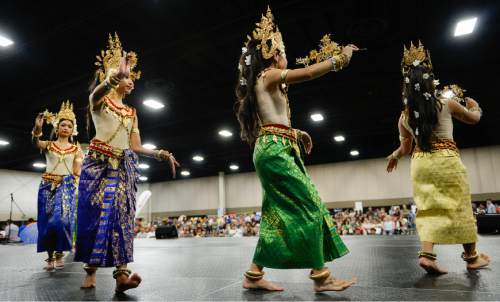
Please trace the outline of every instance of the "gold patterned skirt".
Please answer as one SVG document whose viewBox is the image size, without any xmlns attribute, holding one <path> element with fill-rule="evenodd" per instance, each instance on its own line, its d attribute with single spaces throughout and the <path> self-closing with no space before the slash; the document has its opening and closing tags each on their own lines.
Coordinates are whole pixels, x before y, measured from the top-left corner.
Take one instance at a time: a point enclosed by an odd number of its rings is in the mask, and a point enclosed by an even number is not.
<svg viewBox="0 0 500 302">
<path fill-rule="evenodd" d="M 413 187 L 413 194 L 417 207 L 416 225 L 420 240 L 440 244 L 455 244 L 472 243 L 477 241 L 477 235 L 476 222 L 472 212 L 470 192 L 467 171 L 461 160 L 457 148 L 433 148 L 433 152 L 422 152 L 417 149 L 412 156 L 411 165 L 411 175 Z"/>
</svg>

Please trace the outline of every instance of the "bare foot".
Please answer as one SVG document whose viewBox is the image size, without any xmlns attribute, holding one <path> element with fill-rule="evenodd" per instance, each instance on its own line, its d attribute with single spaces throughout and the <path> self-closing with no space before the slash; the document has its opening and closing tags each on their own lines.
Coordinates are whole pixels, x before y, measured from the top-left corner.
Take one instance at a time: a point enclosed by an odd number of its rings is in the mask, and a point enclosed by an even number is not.
<svg viewBox="0 0 500 302">
<path fill-rule="evenodd" d="M 55 270 L 55 262 L 53 261 L 47 261 L 47 265 L 44 267 L 44 271 L 45 270 L 50 272 Z"/>
<path fill-rule="evenodd" d="M 489 264 L 491 260 L 489 256 L 485 254 L 480 254 L 479 258 L 474 262 L 472 263 L 468 263 L 466 267 L 470 270 L 475 270 L 483 268 L 489 265 Z"/>
<path fill-rule="evenodd" d="M 55 263 L 55 267 L 56 269 L 60 269 L 64 268 L 65 264 L 64 258 L 62 257 L 57 259 L 56 259 Z"/>
<path fill-rule="evenodd" d="M 321 281 L 315 281 L 314 284 L 314 289 L 316 292 L 331 291 L 342 291 L 348 288 L 357 282 L 357 278 L 353 278 L 349 280 L 339 279 L 331 277 L 329 277 L 324 280 L 320 282 Z"/>
<path fill-rule="evenodd" d="M 424 257 L 420 257 L 422 258 L 419 258 L 419 264 L 428 274 L 437 275 L 446 274 L 449 272 L 444 269 L 440 268 L 437 264 L 436 261 L 434 261 Z"/>
<path fill-rule="evenodd" d="M 258 289 L 270 291 L 282 291 L 285 289 L 271 282 L 264 279 L 257 280 L 253 281 L 254 280 L 250 280 L 247 278 L 245 276 L 242 284 L 243 288 L 248 289 Z"/>
<path fill-rule="evenodd" d="M 86 276 L 81 285 L 80 288 L 84 289 L 88 289 L 95 288 L 96 284 L 96 271 L 89 273 L 86 274 Z"/>
<path fill-rule="evenodd" d="M 128 276 L 125 274 L 118 275 L 116 279 L 116 290 L 115 288 L 116 293 L 122 293 L 129 289 L 136 288 L 138 287 L 142 280 L 142 278 L 136 273 L 131 274 L 133 275 Z"/>
</svg>

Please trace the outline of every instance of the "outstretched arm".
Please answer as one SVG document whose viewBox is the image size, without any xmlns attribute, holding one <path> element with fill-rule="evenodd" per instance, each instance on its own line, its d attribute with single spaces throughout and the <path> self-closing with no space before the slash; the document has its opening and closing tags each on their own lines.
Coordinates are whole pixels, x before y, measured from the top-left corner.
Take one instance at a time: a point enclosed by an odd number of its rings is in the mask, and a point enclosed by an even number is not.
<svg viewBox="0 0 500 302">
<path fill-rule="evenodd" d="M 172 153 L 164 150 L 151 150 L 147 149 L 142 146 L 139 128 L 137 114 L 134 118 L 134 124 L 132 129 L 131 138 L 131 149 L 135 152 L 142 155 L 149 157 L 155 158 L 159 160 L 164 160 L 168 161 L 171 167 L 173 177 L 175 178 L 176 174 L 176 167 L 179 167 L 180 165 L 176 160 Z"/>
<path fill-rule="evenodd" d="M 351 45 L 343 47 L 342 53 L 338 56 L 329 59 L 303 68 L 293 69 L 286 71 L 275 69 L 269 70 L 266 74 L 266 79 L 265 83 L 267 87 L 272 87 L 281 83 L 293 84 L 312 80 L 324 75 L 333 70 L 337 71 L 347 66 L 349 63 L 352 56 L 353 52 L 358 50 L 357 46 Z"/>
</svg>

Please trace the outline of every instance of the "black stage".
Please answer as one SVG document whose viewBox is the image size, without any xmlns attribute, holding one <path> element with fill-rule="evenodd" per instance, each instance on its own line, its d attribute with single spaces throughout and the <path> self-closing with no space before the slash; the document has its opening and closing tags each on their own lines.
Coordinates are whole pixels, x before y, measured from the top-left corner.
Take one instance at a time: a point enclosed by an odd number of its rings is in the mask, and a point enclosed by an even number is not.
<svg viewBox="0 0 500 302">
<path fill-rule="evenodd" d="M 352 253 L 328 265 L 336 276 L 348 278 L 358 276 L 358 283 L 347 291 L 314 294 L 307 270 L 266 270 L 268 278 L 284 286 L 286 291 L 279 293 L 270 293 L 242 290 L 241 285 L 242 273 L 247 269 L 253 253 L 257 238 L 201 238 L 165 240 L 139 239 L 135 241 L 135 262 L 130 267 L 142 275 L 143 281 L 138 289 L 130 290 L 126 296 L 114 296 L 114 281 L 111 276 L 112 269 L 102 269 L 98 272 L 96 289 L 82 291 L 79 286 L 84 274 L 81 263 L 68 262 L 65 269 L 52 273 L 42 271 L 44 254 L 35 254 L 35 245 L 25 246 L 13 245 L 0 247 L 0 299 L 5 300 L 250 300 L 254 301 L 267 300 L 411 300 L 500 300 L 500 267 L 497 256 L 500 245 L 500 236 L 481 236 L 479 243 L 479 251 L 487 253 L 494 258 L 490 268 L 475 272 L 467 272 L 464 262 L 460 258 L 461 246 L 438 246 L 436 250 L 441 264 L 449 269 L 449 274 L 438 277 L 427 276 L 417 265 L 416 256 L 419 246 L 416 236 L 395 236 L 391 237 L 373 236 L 343 237 Z"/>
</svg>

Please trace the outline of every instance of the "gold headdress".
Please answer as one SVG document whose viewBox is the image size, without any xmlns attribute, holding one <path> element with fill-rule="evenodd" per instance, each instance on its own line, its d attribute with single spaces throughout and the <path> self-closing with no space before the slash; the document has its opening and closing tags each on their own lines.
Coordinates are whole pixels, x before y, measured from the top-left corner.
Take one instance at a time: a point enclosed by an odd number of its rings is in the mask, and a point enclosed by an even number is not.
<svg viewBox="0 0 500 302">
<path fill-rule="evenodd" d="M 419 40 L 419 44 L 416 48 L 411 41 L 409 50 L 404 45 L 402 64 L 401 62 L 402 73 L 405 74 L 409 71 L 409 68 L 415 67 L 421 65 L 432 69 L 432 64 L 430 56 L 430 52 L 424 48 L 423 44 Z"/>
<path fill-rule="evenodd" d="M 453 93 L 452 96 L 455 96 L 459 98 L 459 99 L 463 99 L 464 97 L 464 92 L 466 92 L 466 90 L 456 84 L 450 84 L 452 85 L 448 85 L 444 86 L 442 91 L 446 91 L 448 90 L 452 92 Z"/>
<path fill-rule="evenodd" d="M 335 42 L 331 40 L 330 34 L 325 34 L 320 41 L 319 47 L 319 51 L 315 49 L 310 51 L 308 56 L 301 58 L 297 58 L 296 61 L 297 64 L 301 64 L 307 66 L 312 62 L 318 63 L 329 59 L 333 57 L 338 57 L 342 52 L 342 46 L 340 46 Z"/>
<path fill-rule="evenodd" d="M 105 80 L 108 72 L 112 69 L 118 70 L 120 63 L 124 53 L 122 46 L 117 33 L 115 31 L 114 39 L 111 34 L 109 34 L 108 43 L 108 49 L 105 51 L 101 49 L 101 55 L 96 56 L 97 60 L 94 64 L 99 67 L 98 71 L 100 83 Z M 141 75 L 141 71 L 133 71 L 137 64 L 137 54 L 131 51 L 126 54 L 129 58 L 130 66 L 130 78 L 133 80 L 140 79 Z"/>
<path fill-rule="evenodd" d="M 283 54 L 285 53 L 285 48 L 282 36 L 277 26 L 274 22 L 274 17 L 268 5 L 266 16 L 262 15 L 260 23 L 256 23 L 256 27 L 252 33 L 252 37 L 248 36 L 247 44 L 252 38 L 261 42 L 257 47 L 257 49 L 260 49 L 264 59 L 271 59 L 278 50 Z M 268 41 L 271 41 L 271 46 L 268 45 Z"/>
<path fill-rule="evenodd" d="M 73 105 L 69 100 L 67 101 L 62 103 L 61 106 L 60 111 L 56 114 L 52 113 L 47 110 L 44 111 L 44 117 L 46 120 L 47 124 L 51 124 L 54 128 L 56 128 L 61 120 L 69 120 L 73 122 L 73 131 L 72 136 L 74 136 L 78 135 L 77 128 L 76 118 L 75 114 L 73 110 Z"/>
</svg>

